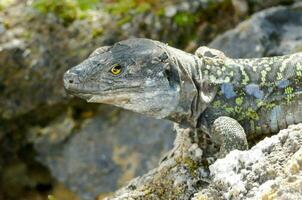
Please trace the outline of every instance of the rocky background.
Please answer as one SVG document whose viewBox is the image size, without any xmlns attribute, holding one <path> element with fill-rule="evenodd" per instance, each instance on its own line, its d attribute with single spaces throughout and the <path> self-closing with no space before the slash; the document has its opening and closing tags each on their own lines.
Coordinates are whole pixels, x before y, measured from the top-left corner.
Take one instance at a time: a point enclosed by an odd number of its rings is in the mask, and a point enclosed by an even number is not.
<svg viewBox="0 0 302 200">
<path fill-rule="evenodd" d="M 223 50 L 229 57 L 256 57 L 280 55 L 302 50 L 302 7 L 298 0 L 192 0 L 188 1 L 156 0 L 61 0 L 0 0 L 0 200 L 43 200 L 52 194 L 57 200 L 100 199 L 109 195 L 135 177 L 142 175 L 157 166 L 159 160 L 172 146 L 174 135 L 171 122 L 153 119 L 105 105 L 90 104 L 66 95 L 62 85 L 62 76 L 64 71 L 82 60 L 97 47 L 111 44 L 117 41 L 131 37 L 146 37 L 162 41 L 181 49 L 192 52 L 201 45 L 206 45 Z M 302 162 L 298 153 L 296 162 Z"/>
</svg>

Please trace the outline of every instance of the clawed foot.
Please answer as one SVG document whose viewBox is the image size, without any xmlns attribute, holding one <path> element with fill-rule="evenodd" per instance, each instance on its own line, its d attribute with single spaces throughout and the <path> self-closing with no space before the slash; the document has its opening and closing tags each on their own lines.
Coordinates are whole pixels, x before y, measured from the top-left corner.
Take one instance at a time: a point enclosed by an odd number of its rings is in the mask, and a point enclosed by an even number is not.
<svg viewBox="0 0 302 200">
<path fill-rule="evenodd" d="M 173 149 L 166 153 L 162 159 L 161 158 L 160 163 L 173 158 L 177 158 L 181 157 L 182 158 L 186 156 L 191 150 L 194 146 L 199 146 L 196 144 L 196 140 L 197 140 L 195 136 L 197 134 L 196 131 L 191 128 L 186 127 L 182 127 L 176 124 L 175 125 L 174 127 L 177 134 L 176 133 L 176 138 L 174 142 L 174 146 Z"/>
<path fill-rule="evenodd" d="M 175 155 L 182 155 L 183 153 L 181 150 L 181 146 L 176 146 L 174 145 L 173 149 L 169 150 L 160 160 L 159 163 L 161 163 L 172 158 L 178 157 Z"/>
<path fill-rule="evenodd" d="M 218 118 L 214 121 L 210 135 L 211 141 L 219 145 L 220 147 L 218 155 L 219 158 L 225 157 L 229 152 L 236 149 L 241 150 L 248 150 L 248 145 L 245 132 L 241 125 L 234 119 L 226 116 L 223 116 Z M 180 126 L 176 124 L 175 129 L 177 133 L 173 149 L 168 152 L 164 156 L 160 161 L 161 163 L 170 159 L 177 158 L 193 157 L 197 158 L 202 156 L 203 152 L 199 147 L 199 143 L 197 134 L 196 130 L 189 128 L 180 127 Z"/>
</svg>

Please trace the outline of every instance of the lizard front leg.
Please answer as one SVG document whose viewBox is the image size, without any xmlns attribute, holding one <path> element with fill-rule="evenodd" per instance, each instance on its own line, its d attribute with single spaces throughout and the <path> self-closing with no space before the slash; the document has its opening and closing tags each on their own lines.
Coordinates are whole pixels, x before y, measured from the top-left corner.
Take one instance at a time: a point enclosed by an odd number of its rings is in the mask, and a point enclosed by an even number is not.
<svg viewBox="0 0 302 200">
<path fill-rule="evenodd" d="M 202 150 L 198 148 L 198 136 L 197 129 L 195 129 L 178 124 L 174 123 L 174 129 L 176 133 L 176 138 L 175 138 L 173 147 L 160 161 L 160 163 L 171 158 L 183 158 L 188 156 L 194 151 L 195 156 L 200 157 L 202 156 Z"/>
<path fill-rule="evenodd" d="M 226 156 L 229 152 L 235 149 L 242 150 L 246 150 L 248 149 L 248 145 L 245 132 L 243 128 L 235 119 L 225 116 L 221 116 L 214 121 L 211 132 L 210 136 L 214 142 L 219 144 L 220 145 L 220 149 L 218 157 L 222 157 Z"/>
</svg>

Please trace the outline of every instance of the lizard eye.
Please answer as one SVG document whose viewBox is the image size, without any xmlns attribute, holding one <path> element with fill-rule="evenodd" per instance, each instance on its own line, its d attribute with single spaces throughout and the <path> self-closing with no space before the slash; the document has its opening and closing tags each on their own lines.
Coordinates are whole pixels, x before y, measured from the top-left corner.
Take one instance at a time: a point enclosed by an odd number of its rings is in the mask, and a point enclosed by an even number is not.
<svg viewBox="0 0 302 200">
<path fill-rule="evenodd" d="M 117 64 L 114 64 L 110 70 L 110 72 L 114 75 L 119 75 L 122 71 L 122 69 L 121 65 Z"/>
</svg>

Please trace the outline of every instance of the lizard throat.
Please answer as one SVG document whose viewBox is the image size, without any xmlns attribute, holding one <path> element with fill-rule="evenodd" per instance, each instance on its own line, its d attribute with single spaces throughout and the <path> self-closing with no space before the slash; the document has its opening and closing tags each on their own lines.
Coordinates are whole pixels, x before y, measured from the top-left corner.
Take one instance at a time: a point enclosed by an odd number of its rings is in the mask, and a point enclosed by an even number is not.
<svg viewBox="0 0 302 200">
<path fill-rule="evenodd" d="M 171 47 L 167 47 L 172 61 L 171 65 L 176 69 L 173 70 L 178 72 L 179 82 L 179 100 L 175 110 L 166 118 L 172 121 L 183 124 L 193 127 L 197 127 L 198 123 L 198 119 L 201 114 L 213 100 L 215 95 L 216 95 L 217 89 L 216 85 L 210 84 L 204 76 L 202 72 L 203 68 L 203 63 L 201 59 L 196 56 L 179 50 Z"/>
</svg>

